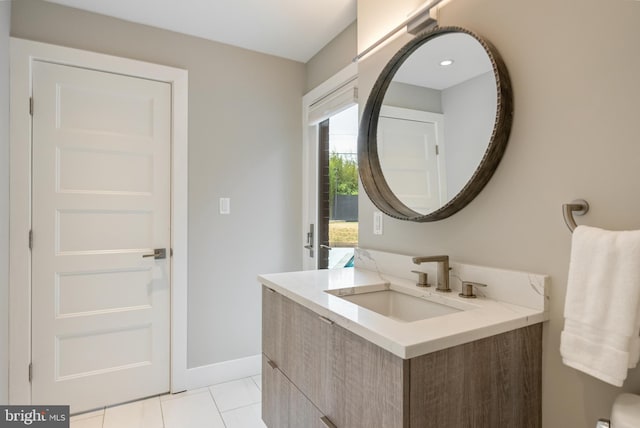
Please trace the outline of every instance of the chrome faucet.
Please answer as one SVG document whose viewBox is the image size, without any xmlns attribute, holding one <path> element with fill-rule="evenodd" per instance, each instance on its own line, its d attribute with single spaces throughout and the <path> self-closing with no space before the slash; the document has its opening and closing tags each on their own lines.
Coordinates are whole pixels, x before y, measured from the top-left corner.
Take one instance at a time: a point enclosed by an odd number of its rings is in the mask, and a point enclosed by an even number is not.
<svg viewBox="0 0 640 428">
<path fill-rule="evenodd" d="M 449 257 L 446 255 L 441 255 L 437 256 L 413 257 L 413 262 L 418 265 L 422 263 L 429 262 L 437 262 L 437 268 L 436 291 L 445 292 L 451 292 L 449 285 Z"/>
</svg>

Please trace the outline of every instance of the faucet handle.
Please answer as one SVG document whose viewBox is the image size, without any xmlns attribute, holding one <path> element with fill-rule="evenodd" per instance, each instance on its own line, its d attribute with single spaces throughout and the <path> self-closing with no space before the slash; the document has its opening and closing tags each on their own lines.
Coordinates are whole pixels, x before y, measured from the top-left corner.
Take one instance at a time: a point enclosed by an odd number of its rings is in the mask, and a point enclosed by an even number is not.
<svg viewBox="0 0 640 428">
<path fill-rule="evenodd" d="M 428 283 L 428 273 L 414 270 L 410 272 L 418 274 L 418 281 L 415 286 L 422 287 L 428 287 L 432 286 Z"/>
<path fill-rule="evenodd" d="M 460 297 L 467 298 L 474 298 L 478 297 L 474 294 L 473 290 L 473 287 L 487 287 L 487 285 L 486 284 L 469 281 L 462 281 L 462 292 L 458 294 Z"/>
</svg>

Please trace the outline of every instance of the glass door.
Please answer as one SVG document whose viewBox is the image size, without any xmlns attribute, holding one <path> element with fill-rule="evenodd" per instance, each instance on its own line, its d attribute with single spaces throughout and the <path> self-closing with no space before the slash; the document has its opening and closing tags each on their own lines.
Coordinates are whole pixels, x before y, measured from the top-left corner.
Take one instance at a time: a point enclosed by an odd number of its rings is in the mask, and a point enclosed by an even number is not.
<svg viewBox="0 0 640 428">
<path fill-rule="evenodd" d="M 322 121 L 318 127 L 318 163 L 319 176 L 318 181 L 318 269 L 331 269 L 353 266 L 354 249 L 358 242 L 358 177 L 357 154 L 358 106 L 354 105 Z"/>
</svg>

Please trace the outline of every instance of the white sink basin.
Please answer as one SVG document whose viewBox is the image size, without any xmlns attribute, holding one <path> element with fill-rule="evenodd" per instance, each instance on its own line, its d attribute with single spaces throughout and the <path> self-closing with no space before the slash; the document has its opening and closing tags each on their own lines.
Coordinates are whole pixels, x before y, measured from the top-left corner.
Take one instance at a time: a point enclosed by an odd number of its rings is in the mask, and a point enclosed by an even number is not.
<svg viewBox="0 0 640 428">
<path fill-rule="evenodd" d="M 344 290 L 326 290 L 326 292 L 365 308 L 395 320 L 405 322 L 411 322 L 451 314 L 463 310 L 446 305 L 434 302 L 391 289 L 365 291 L 361 292 L 355 292 L 355 288 Z"/>
</svg>

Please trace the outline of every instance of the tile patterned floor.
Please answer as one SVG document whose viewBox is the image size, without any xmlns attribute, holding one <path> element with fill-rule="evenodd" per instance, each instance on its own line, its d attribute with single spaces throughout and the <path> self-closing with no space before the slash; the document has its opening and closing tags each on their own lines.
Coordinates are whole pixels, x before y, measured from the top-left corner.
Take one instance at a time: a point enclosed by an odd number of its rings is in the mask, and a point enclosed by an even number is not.
<svg viewBox="0 0 640 428">
<path fill-rule="evenodd" d="M 70 428 L 266 428 L 261 419 L 261 375 L 255 376 L 173 395 L 165 395 L 109 408 L 72 417 Z"/>
</svg>

